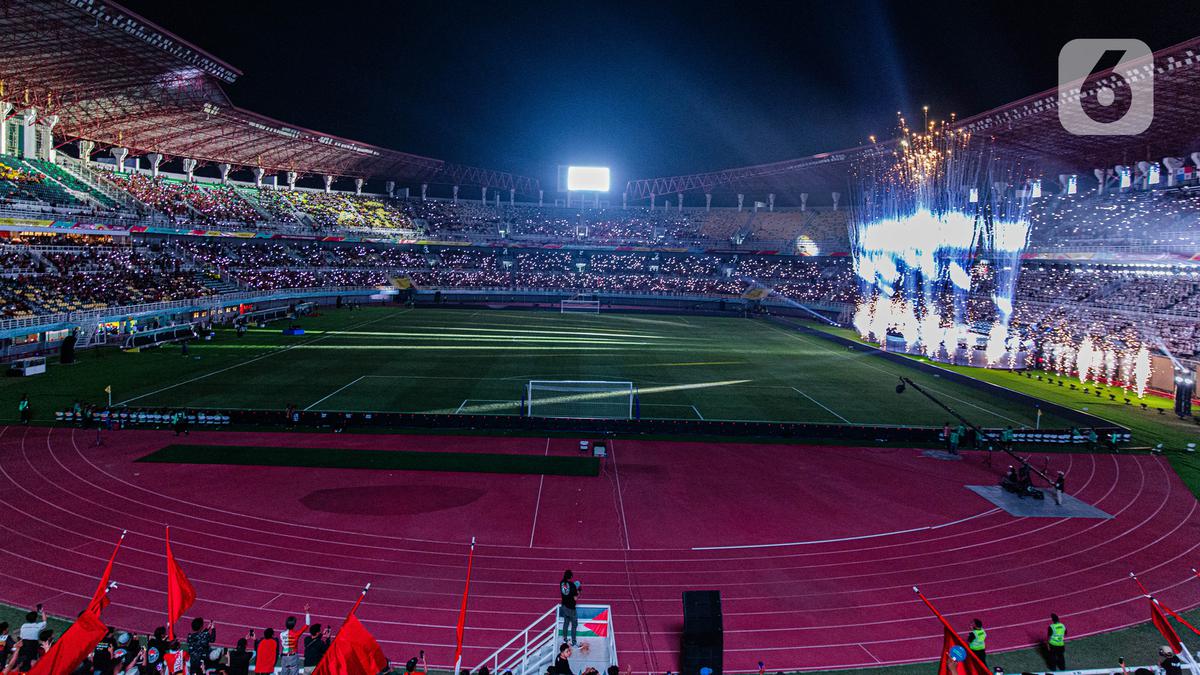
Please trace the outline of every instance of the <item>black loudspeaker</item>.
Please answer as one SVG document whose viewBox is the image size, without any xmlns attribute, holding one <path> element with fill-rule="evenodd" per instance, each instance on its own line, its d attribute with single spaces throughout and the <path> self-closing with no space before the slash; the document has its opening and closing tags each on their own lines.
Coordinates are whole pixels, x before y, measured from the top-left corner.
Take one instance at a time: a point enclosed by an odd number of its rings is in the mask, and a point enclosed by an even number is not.
<svg viewBox="0 0 1200 675">
<path fill-rule="evenodd" d="M 60 346 L 60 364 L 72 364 L 75 360 L 75 346 L 77 339 L 74 333 L 67 336 L 62 342 Z"/>
<path fill-rule="evenodd" d="M 721 675 L 723 671 L 723 648 L 718 646 L 706 646 L 683 645 L 680 675 L 700 675 L 702 668 L 711 668 L 714 675 Z"/>
<path fill-rule="evenodd" d="M 1181 419 L 1192 414 L 1192 404 L 1191 400 L 1195 393 L 1196 386 L 1195 377 L 1195 371 L 1184 369 L 1177 369 L 1174 377 L 1175 387 L 1175 412 Z"/>
<path fill-rule="evenodd" d="M 681 675 L 699 675 L 701 668 L 711 668 L 714 675 L 720 675 L 723 669 L 723 621 L 719 591 L 685 591 L 683 595 L 684 620 L 681 655 Z"/>
</svg>

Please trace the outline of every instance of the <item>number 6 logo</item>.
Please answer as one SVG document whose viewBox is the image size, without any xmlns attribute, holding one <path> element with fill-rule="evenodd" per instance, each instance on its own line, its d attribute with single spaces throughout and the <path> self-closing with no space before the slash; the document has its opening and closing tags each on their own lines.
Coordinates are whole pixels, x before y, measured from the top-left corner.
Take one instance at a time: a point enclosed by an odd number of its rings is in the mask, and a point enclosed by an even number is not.
<svg viewBox="0 0 1200 675">
<path fill-rule="evenodd" d="M 1141 134 L 1150 126 L 1153 116 L 1153 88 L 1154 66 L 1152 52 L 1144 42 L 1136 39 L 1075 39 L 1064 45 L 1059 56 L 1059 120 L 1064 129 L 1074 135 L 1108 136 Z M 1088 84 L 1087 80 L 1106 53 L 1120 52 L 1122 56 L 1110 75 Z M 1103 119 L 1095 119 L 1083 106 L 1093 98 Z M 1113 106 L 1119 98 L 1130 106 L 1122 115 Z"/>
</svg>

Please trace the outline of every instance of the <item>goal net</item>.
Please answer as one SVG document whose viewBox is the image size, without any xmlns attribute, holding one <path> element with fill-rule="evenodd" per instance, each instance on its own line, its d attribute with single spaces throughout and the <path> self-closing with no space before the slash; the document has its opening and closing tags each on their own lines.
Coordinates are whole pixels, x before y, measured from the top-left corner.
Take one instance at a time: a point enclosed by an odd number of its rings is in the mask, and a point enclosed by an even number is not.
<svg viewBox="0 0 1200 675">
<path fill-rule="evenodd" d="M 560 304 L 560 309 L 561 313 L 600 313 L 600 300 L 592 300 L 571 298 L 562 300 Z"/>
<path fill-rule="evenodd" d="M 635 415 L 636 392 L 632 382 L 596 381 L 532 380 L 528 382 L 525 400 L 525 410 L 528 416 L 564 418 L 632 419 Z"/>
</svg>

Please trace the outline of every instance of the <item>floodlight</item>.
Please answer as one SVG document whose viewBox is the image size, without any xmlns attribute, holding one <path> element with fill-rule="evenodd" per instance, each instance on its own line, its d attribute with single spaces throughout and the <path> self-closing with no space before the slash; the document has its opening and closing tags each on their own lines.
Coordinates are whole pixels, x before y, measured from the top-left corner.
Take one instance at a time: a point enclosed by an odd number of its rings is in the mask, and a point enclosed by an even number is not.
<svg viewBox="0 0 1200 675">
<path fill-rule="evenodd" d="M 608 192 L 610 188 L 610 171 L 608 167 L 597 167 L 567 166 L 567 191 L 576 191 Z"/>
</svg>

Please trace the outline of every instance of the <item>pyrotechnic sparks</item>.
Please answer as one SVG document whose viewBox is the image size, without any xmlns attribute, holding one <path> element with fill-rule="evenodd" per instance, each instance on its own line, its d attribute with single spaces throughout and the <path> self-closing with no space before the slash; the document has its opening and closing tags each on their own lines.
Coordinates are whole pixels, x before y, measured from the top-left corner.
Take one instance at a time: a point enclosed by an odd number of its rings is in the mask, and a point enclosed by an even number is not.
<svg viewBox="0 0 1200 675">
<path fill-rule="evenodd" d="M 1143 344 L 1137 352 L 1134 358 L 1133 374 L 1134 388 L 1138 398 L 1143 398 L 1151 376 L 1151 369 L 1149 353 L 1147 348 Z"/>
<path fill-rule="evenodd" d="M 899 117 L 900 140 L 890 153 L 879 153 L 864 159 L 856 169 L 856 196 L 850 232 L 854 265 L 864 299 L 854 314 L 854 324 L 861 335 L 885 346 L 923 353 L 936 359 L 943 348 L 947 358 L 999 364 L 1007 354 L 1009 364 L 1016 364 L 1020 340 L 1011 333 L 1012 299 L 1023 251 L 1029 236 L 1025 191 L 1007 188 L 1015 168 L 994 161 L 985 142 L 973 142 L 971 134 L 941 122 L 927 122 L 914 131 Z M 987 318 L 975 317 L 971 297 L 977 286 L 972 275 L 984 258 L 997 261 L 994 288 L 986 296 L 994 307 Z M 974 353 L 981 344 L 983 354 Z"/>
</svg>

